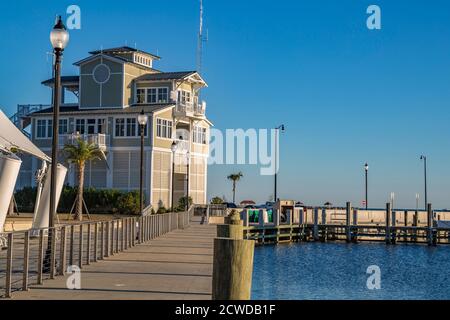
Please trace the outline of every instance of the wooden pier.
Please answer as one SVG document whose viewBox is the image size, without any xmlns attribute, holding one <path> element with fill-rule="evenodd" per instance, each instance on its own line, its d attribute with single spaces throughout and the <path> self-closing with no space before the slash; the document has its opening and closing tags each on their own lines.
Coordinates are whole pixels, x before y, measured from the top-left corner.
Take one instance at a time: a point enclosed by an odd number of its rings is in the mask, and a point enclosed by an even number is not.
<svg viewBox="0 0 450 320">
<path fill-rule="evenodd" d="M 430 204 L 425 212 L 415 211 L 411 217 L 409 210 L 392 210 L 389 203 L 384 211 L 377 210 L 378 216 L 384 215 L 384 222 L 367 219 L 367 213 L 364 219 L 360 219 L 359 210 L 352 208 L 348 202 L 346 208 L 331 219 L 330 209 L 320 208 L 311 208 L 307 210 L 301 210 L 294 223 L 292 217 L 288 218 L 286 223 L 281 223 L 280 217 L 274 217 L 274 223 L 249 223 L 248 218 L 244 228 L 244 238 L 254 240 L 260 245 L 293 242 L 305 242 L 318 241 L 322 242 L 333 241 L 340 241 L 350 243 L 354 243 L 366 241 L 383 242 L 387 244 L 412 243 L 433 245 L 444 244 L 450 244 L 450 228 L 438 227 L 437 223 L 441 217 L 438 212 L 433 212 Z M 422 221 L 418 218 L 422 216 Z"/>
</svg>

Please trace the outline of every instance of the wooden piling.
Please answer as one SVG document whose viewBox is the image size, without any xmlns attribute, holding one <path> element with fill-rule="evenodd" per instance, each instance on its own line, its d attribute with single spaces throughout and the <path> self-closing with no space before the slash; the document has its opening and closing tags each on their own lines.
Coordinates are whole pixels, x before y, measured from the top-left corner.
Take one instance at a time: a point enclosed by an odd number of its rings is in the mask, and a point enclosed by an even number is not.
<svg viewBox="0 0 450 320">
<path fill-rule="evenodd" d="M 314 212 L 313 216 L 314 220 L 313 233 L 313 237 L 314 241 L 319 241 L 318 225 L 319 219 L 319 209 L 315 207 L 313 212 Z"/>
<path fill-rule="evenodd" d="M 251 290 L 253 267 L 254 248 L 255 242 L 251 240 L 241 240 L 221 238 L 214 239 L 214 254 L 212 288 L 212 296 L 213 300 L 250 300 L 251 296 Z"/>
<path fill-rule="evenodd" d="M 391 204 L 389 203 L 388 203 L 386 205 L 386 216 L 385 225 L 386 223 L 385 230 L 385 238 L 386 244 L 390 244 L 391 243 L 390 226 L 391 208 Z"/>
<path fill-rule="evenodd" d="M 393 228 L 391 234 L 391 242 L 392 244 L 396 244 L 397 240 L 397 233 L 395 228 L 396 226 L 396 211 L 392 211 L 392 222 L 391 224 Z"/>
<path fill-rule="evenodd" d="M 352 232 L 354 232 L 352 241 L 355 243 L 358 241 L 358 227 L 357 229 L 358 223 L 358 211 L 357 209 L 353 209 L 353 226 L 355 226 L 354 231 Z"/>
<path fill-rule="evenodd" d="M 347 242 L 351 242 L 352 241 L 351 228 L 351 202 L 347 202 L 346 205 L 346 240 Z"/>
</svg>

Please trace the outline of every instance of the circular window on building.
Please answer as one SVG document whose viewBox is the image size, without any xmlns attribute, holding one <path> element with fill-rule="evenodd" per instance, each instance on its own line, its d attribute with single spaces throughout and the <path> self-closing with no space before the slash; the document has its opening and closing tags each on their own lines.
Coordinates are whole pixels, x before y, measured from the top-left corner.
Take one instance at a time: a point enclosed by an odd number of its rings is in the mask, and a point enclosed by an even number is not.
<svg viewBox="0 0 450 320">
<path fill-rule="evenodd" d="M 106 83 L 109 80 L 110 76 L 110 70 L 108 66 L 104 64 L 100 64 L 96 66 L 93 71 L 93 75 L 94 81 L 100 84 Z"/>
</svg>

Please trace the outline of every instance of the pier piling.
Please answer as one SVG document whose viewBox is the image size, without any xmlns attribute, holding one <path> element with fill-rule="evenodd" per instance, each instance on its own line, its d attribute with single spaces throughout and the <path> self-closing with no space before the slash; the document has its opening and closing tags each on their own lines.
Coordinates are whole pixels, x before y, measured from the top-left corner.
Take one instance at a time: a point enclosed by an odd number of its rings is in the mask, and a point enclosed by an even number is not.
<svg viewBox="0 0 450 320">
<path fill-rule="evenodd" d="M 352 238 L 351 240 L 351 202 L 347 202 L 346 205 L 346 240 L 347 242 L 351 242 Z"/>
<path fill-rule="evenodd" d="M 386 244 L 390 244 L 391 242 L 390 225 L 391 209 L 391 205 L 392 204 L 388 203 L 386 205 L 386 218 L 385 225 L 386 223 L 385 230 L 385 238 Z"/>
</svg>

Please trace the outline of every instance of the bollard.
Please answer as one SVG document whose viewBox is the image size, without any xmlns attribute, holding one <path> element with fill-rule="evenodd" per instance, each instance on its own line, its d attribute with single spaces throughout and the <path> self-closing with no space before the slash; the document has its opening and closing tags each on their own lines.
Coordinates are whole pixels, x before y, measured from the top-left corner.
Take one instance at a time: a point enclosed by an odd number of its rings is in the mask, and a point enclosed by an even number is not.
<svg viewBox="0 0 450 320">
<path fill-rule="evenodd" d="M 220 225 L 217 226 L 217 237 L 221 238 L 242 239 L 244 238 L 243 224 L 244 222 L 240 219 L 240 215 L 235 210 L 228 218 L 227 220 L 228 224 L 224 224 Z"/>
<path fill-rule="evenodd" d="M 352 203 L 348 202 L 346 204 L 346 240 L 347 242 L 351 242 L 352 238 L 351 235 L 351 204 Z"/>
<path fill-rule="evenodd" d="M 433 245 L 434 244 L 433 229 L 433 217 L 432 204 L 427 204 L 427 240 L 429 245 Z"/>
<path fill-rule="evenodd" d="M 214 239 L 214 255 L 212 287 L 213 289 L 212 300 L 250 300 L 251 296 L 251 290 L 253 267 L 254 247 L 256 242 L 249 240 L 243 240 L 220 238 Z"/>
</svg>

